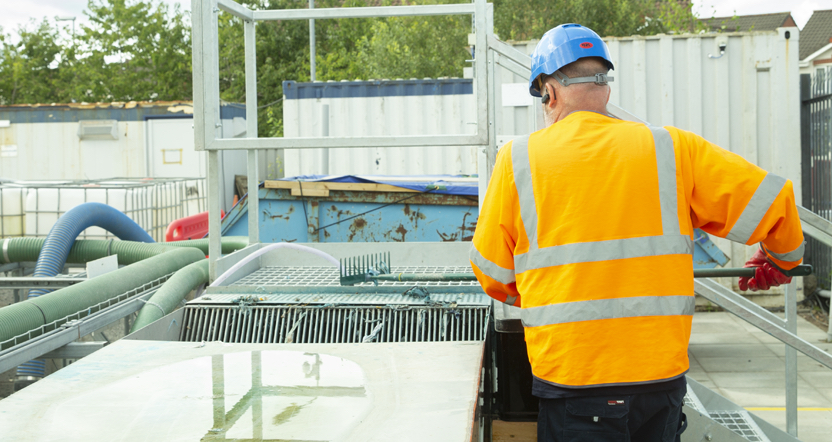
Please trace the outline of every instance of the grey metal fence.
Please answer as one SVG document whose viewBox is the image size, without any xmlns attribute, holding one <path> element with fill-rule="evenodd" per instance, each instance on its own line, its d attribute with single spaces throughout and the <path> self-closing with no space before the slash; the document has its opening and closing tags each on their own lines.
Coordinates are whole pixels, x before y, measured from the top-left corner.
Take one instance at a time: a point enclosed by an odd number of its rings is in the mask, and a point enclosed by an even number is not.
<svg viewBox="0 0 832 442">
<path fill-rule="evenodd" d="M 801 125 L 803 206 L 827 220 L 832 220 L 832 69 L 817 70 L 813 79 L 810 74 L 801 74 Z M 829 290 L 832 285 L 832 248 L 809 236 L 807 244 L 806 262 L 814 266 L 819 287 Z"/>
</svg>

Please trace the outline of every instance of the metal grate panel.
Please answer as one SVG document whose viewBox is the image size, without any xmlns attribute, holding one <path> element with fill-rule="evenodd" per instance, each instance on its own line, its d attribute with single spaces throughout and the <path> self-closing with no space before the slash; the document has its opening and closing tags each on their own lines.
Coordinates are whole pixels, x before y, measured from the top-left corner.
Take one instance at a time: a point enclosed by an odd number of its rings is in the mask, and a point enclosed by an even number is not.
<svg viewBox="0 0 832 442">
<path fill-rule="evenodd" d="M 296 294 L 292 293 L 280 294 L 258 294 L 251 295 L 257 299 L 257 305 L 278 304 L 302 305 L 311 304 L 328 305 L 339 304 L 352 306 L 363 305 L 379 305 L 398 304 L 418 306 L 426 306 L 425 299 L 397 294 L 379 294 L 375 293 L 347 294 Z M 491 306 L 491 298 L 484 294 L 460 294 L 430 293 L 430 300 L 435 303 L 482 306 Z M 210 293 L 190 301 L 187 305 L 217 305 L 236 303 L 241 298 L 241 294 L 220 294 Z"/>
<path fill-rule="evenodd" d="M 684 397 L 684 404 L 702 413 L 707 413 L 706 409 L 694 392 L 689 389 Z"/>
<path fill-rule="evenodd" d="M 338 269 L 334 267 L 300 266 L 298 267 L 264 267 L 236 281 L 232 285 L 267 287 L 286 286 L 340 286 Z M 401 266 L 391 268 L 391 273 L 415 273 L 419 274 L 430 273 L 469 273 L 473 270 L 468 266 Z M 434 281 L 430 282 L 420 282 L 419 285 L 429 286 L 478 286 L 478 281 Z M 380 281 L 379 286 L 393 286 L 410 287 L 415 284 L 411 282 Z M 355 286 L 373 286 L 372 283 L 355 284 Z"/>
<path fill-rule="evenodd" d="M 727 410 L 723 411 L 710 411 L 709 415 L 713 420 L 752 442 L 770 442 L 764 433 L 754 421 L 747 411 L 741 410 Z"/>
<path fill-rule="evenodd" d="M 193 342 L 206 341 L 220 341 L 228 343 L 345 343 L 380 342 L 484 341 L 488 317 L 488 307 L 478 306 L 412 306 L 408 305 L 358 306 L 341 305 L 337 306 L 267 306 L 257 305 L 207 307 L 189 304 L 186 308 L 180 340 Z"/>
</svg>

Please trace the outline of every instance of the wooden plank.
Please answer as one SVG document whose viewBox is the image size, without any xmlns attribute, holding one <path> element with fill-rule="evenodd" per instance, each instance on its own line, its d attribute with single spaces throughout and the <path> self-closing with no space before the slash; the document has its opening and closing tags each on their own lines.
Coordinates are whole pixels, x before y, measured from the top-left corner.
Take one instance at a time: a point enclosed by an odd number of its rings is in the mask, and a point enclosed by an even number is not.
<svg viewBox="0 0 832 442">
<path fill-rule="evenodd" d="M 537 442 L 537 422 L 510 422 L 498 420 L 492 421 L 492 442 Z"/>
<path fill-rule="evenodd" d="M 368 183 L 343 183 L 321 182 L 303 182 L 299 185 L 298 181 L 286 181 L 266 180 L 264 184 L 265 188 L 280 189 L 292 189 L 295 196 L 294 190 L 302 187 L 304 195 L 307 195 L 307 189 L 320 189 L 342 191 L 386 192 L 420 193 L 419 191 L 400 187 L 386 184 Z"/>
<path fill-rule="evenodd" d="M 317 197 L 329 197 L 329 189 L 323 188 L 312 188 L 310 189 L 305 187 L 304 185 L 302 189 L 296 187 L 291 189 L 291 196 L 299 196 L 308 197 L 312 196 Z"/>
</svg>

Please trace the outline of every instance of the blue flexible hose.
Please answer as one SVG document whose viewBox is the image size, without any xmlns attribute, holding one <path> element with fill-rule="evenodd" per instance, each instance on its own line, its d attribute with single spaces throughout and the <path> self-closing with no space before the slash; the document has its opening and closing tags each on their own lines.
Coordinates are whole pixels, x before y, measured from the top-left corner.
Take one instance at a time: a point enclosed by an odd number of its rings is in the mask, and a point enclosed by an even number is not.
<svg viewBox="0 0 832 442">
<path fill-rule="evenodd" d="M 112 233 L 121 240 L 151 243 L 155 242 L 149 234 L 125 214 L 110 206 L 101 203 L 87 202 L 71 209 L 62 215 L 50 231 L 45 240 L 44 245 L 38 257 L 33 276 L 38 277 L 52 277 L 58 275 L 63 269 L 70 251 L 78 235 L 89 227 L 100 227 Z M 17 370 L 17 377 L 32 377 L 41 378 L 45 376 L 45 362 L 41 360 L 33 360 L 19 366 Z M 29 292 L 27 299 L 35 298 L 52 291 L 47 289 L 34 289 Z"/>
<path fill-rule="evenodd" d="M 94 202 L 88 202 L 77 206 L 68 211 L 60 217 L 47 236 L 42 249 L 38 257 L 33 276 L 38 277 L 52 277 L 57 275 L 62 271 L 71 248 L 79 234 L 89 227 L 100 227 L 112 233 L 121 240 L 151 243 L 155 242 L 149 234 L 131 219 L 121 212 L 108 205 Z M 36 289 L 29 292 L 28 298 L 37 297 L 50 291 L 46 289 Z"/>
</svg>

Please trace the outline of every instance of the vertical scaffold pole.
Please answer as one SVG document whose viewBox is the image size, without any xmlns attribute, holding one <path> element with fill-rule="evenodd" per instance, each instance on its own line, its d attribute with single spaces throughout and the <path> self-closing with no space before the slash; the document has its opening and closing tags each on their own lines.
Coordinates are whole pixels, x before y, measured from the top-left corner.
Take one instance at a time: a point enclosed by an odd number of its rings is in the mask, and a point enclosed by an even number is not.
<svg viewBox="0 0 832 442">
<path fill-rule="evenodd" d="M 797 352 L 796 348 L 785 344 L 786 411 L 787 431 L 792 436 L 797 437 L 798 433 L 798 422 L 797 409 L 798 389 Z M 797 331 L 797 304 L 796 281 L 793 277 L 793 281 L 785 286 L 785 297 L 786 329 L 795 335 Z"/>
<path fill-rule="evenodd" d="M 256 30 L 254 21 L 245 21 L 244 26 L 245 51 L 246 101 L 246 138 L 258 138 L 257 70 L 256 53 Z M 248 187 L 247 191 L 249 244 L 259 243 L 259 193 L 258 160 L 259 150 L 251 149 L 247 151 L 248 159 L 247 163 Z"/>
</svg>

